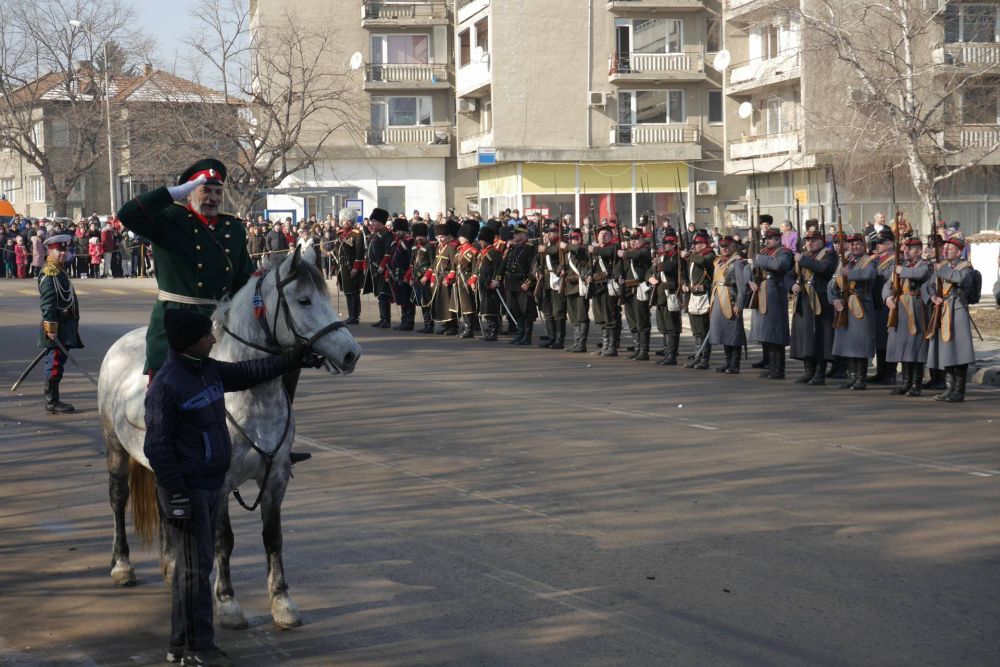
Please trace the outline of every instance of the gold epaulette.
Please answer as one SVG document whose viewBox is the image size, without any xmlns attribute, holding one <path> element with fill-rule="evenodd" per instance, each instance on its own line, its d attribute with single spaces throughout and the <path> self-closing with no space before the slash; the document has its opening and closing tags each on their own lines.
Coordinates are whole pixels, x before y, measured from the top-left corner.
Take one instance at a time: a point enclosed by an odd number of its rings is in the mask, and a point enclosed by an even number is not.
<svg viewBox="0 0 1000 667">
<path fill-rule="evenodd" d="M 61 271 L 60 267 L 55 264 L 51 262 L 48 262 L 43 266 L 42 271 L 43 275 L 53 277 L 59 274 Z"/>
</svg>

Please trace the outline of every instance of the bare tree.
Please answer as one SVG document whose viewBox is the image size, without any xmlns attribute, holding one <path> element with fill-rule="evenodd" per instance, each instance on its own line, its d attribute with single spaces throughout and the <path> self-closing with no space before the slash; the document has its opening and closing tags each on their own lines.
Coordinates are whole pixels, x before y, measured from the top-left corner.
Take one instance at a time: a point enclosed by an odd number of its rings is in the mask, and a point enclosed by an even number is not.
<svg viewBox="0 0 1000 667">
<path fill-rule="evenodd" d="M 970 81 L 996 70 L 994 64 L 958 63 L 942 44 L 943 27 L 936 0 L 810 0 L 802 14 L 803 33 L 807 36 L 806 50 L 825 56 L 819 59 L 823 71 L 806 72 L 830 91 L 827 105 L 804 109 L 804 122 L 826 136 L 830 153 L 840 158 L 858 178 L 870 177 L 873 171 L 885 174 L 895 170 L 907 174 L 929 219 L 933 220 L 938 209 L 939 184 L 977 165 L 1000 148 L 1000 132 L 988 135 L 986 141 L 963 141 L 955 107 Z"/>
<path fill-rule="evenodd" d="M 331 68 L 328 52 L 332 31 L 296 19 L 292 13 L 286 14 L 279 25 L 269 25 L 266 30 L 253 30 L 246 3 L 241 0 L 224 0 L 198 6 L 193 16 L 196 27 L 186 40 L 195 56 L 189 66 L 200 89 L 207 92 L 188 91 L 166 118 L 161 116 L 154 121 L 173 147 L 170 160 L 184 154 L 185 159 L 216 155 L 228 163 L 227 189 L 231 204 L 240 212 L 249 212 L 267 190 L 276 187 L 289 176 L 310 169 L 328 147 L 333 134 L 342 128 L 355 132 L 358 126 L 356 92 L 345 67 Z M 219 95 L 227 103 L 219 105 Z"/>
<path fill-rule="evenodd" d="M 69 195 L 81 177 L 106 157 L 105 91 L 103 72 L 93 65 L 107 42 L 116 69 L 124 69 L 131 57 L 148 53 L 149 42 L 134 30 L 135 20 L 132 10 L 115 0 L 4 0 L 0 5 L 0 147 L 37 169 L 42 176 L 55 215 L 65 215 Z M 112 95 L 115 87 L 114 72 L 110 72 Z M 70 26 L 70 21 L 80 21 L 79 27 Z M 46 128 L 51 134 L 46 141 Z M 121 44 L 130 44 L 127 51 Z"/>
</svg>

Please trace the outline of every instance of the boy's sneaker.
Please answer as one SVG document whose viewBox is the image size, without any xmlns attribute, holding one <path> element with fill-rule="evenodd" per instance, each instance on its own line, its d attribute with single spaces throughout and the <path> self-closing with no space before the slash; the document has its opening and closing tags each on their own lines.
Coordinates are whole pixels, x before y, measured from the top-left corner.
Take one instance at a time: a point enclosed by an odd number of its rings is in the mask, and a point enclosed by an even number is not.
<svg viewBox="0 0 1000 667">
<path fill-rule="evenodd" d="M 182 665 L 186 667 L 231 667 L 232 663 L 225 652 L 217 648 L 204 651 L 199 651 L 187 652 L 183 657 Z"/>
<path fill-rule="evenodd" d="M 168 649 L 165 660 L 168 663 L 178 664 L 182 663 L 185 649 L 184 647 L 172 647 Z"/>
</svg>

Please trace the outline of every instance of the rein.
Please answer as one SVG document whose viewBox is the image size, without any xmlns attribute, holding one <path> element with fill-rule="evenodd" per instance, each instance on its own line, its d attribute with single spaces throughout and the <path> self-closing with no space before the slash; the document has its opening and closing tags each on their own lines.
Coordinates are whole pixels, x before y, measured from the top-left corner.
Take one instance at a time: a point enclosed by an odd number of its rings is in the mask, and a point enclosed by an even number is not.
<svg viewBox="0 0 1000 667">
<path fill-rule="evenodd" d="M 233 494 L 239 504 L 247 511 L 254 511 L 259 505 L 265 492 L 273 463 L 289 433 L 292 421 L 292 404 L 286 389 L 282 385 L 282 394 L 285 400 L 287 412 L 286 420 L 281 437 L 273 451 L 267 451 L 258 444 L 233 417 L 229 411 L 225 411 L 227 419 L 237 431 L 265 461 L 264 477 L 254 504 L 248 506 L 241 496 L 238 488 L 233 490 Z M 252 301 L 256 318 L 264 333 L 265 345 L 259 345 L 236 334 L 223 324 L 223 331 L 237 341 L 250 348 L 273 355 L 281 354 L 283 348 L 276 340 L 278 317 L 274 318 L 273 326 L 269 325 L 262 294 L 263 283 L 270 269 L 265 269 L 258 272 Z M 284 293 L 284 288 L 299 277 L 294 268 L 284 279 L 280 277 L 280 265 L 274 269 L 276 290 L 278 299 L 276 310 L 283 315 L 287 327 L 296 340 L 310 347 L 319 339 L 328 333 L 347 327 L 343 321 L 332 322 L 319 330 L 307 338 L 296 330 Z M 334 363 L 327 360 L 329 364 L 338 374 L 343 373 Z"/>
</svg>

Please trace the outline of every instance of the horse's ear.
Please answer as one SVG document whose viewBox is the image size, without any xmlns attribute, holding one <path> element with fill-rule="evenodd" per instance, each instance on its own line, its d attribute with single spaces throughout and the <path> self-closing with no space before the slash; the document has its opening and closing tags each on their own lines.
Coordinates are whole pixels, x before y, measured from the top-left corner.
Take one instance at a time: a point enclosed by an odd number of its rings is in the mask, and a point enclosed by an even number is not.
<svg viewBox="0 0 1000 667">
<path fill-rule="evenodd" d="M 301 246 L 297 244 L 291 259 L 290 272 L 294 273 L 297 269 L 300 261 L 301 261 Z"/>
</svg>

